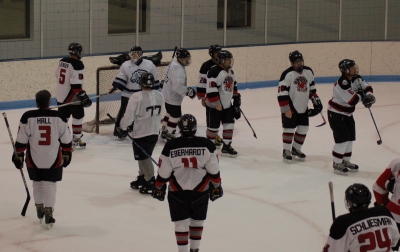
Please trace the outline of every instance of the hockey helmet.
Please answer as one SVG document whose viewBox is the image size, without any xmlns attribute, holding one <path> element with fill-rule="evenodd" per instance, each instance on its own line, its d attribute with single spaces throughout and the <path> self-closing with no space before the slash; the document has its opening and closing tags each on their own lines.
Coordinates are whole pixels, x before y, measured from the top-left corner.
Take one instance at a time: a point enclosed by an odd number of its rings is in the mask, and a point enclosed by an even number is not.
<svg viewBox="0 0 400 252">
<path fill-rule="evenodd" d="M 155 79 L 154 78 L 153 74 L 148 72 L 143 74 L 142 73 L 140 80 L 140 85 L 143 87 L 148 88 L 152 88 L 154 84 Z"/>
<path fill-rule="evenodd" d="M 83 48 L 82 47 L 79 43 L 76 43 L 75 42 L 71 43 L 68 47 L 68 50 L 71 56 L 72 55 L 75 55 L 79 58 L 77 59 L 81 59 L 82 55 Z"/>
<path fill-rule="evenodd" d="M 345 194 L 345 204 L 347 209 L 351 212 L 368 207 L 371 201 L 371 193 L 369 189 L 364 185 L 362 184 L 356 183 L 352 185 L 351 185 L 346 189 Z"/>
<path fill-rule="evenodd" d="M 298 61 L 304 61 L 302 54 L 297 50 L 294 51 L 289 53 L 289 59 L 292 64 L 293 64 Z"/>
<path fill-rule="evenodd" d="M 228 69 L 233 67 L 234 61 L 232 53 L 226 50 L 221 50 L 218 54 L 219 63 L 221 64 Z M 226 60 L 227 59 L 231 59 L 231 60 L 230 64 L 225 64 Z"/>
<path fill-rule="evenodd" d="M 356 65 L 354 60 L 348 59 L 343 59 L 343 60 L 339 62 L 338 66 L 341 72 L 347 74 L 350 72 L 350 68 Z"/>
<path fill-rule="evenodd" d="M 212 44 L 209 48 L 209 54 L 212 58 L 214 57 L 214 53 L 217 52 L 221 51 L 222 47 L 217 44 L 213 45 Z"/>
<path fill-rule="evenodd" d="M 129 55 L 133 60 L 137 59 L 143 55 L 143 51 L 141 47 L 139 46 L 133 46 L 130 50 Z"/>
<path fill-rule="evenodd" d="M 185 115 L 181 116 L 178 122 L 178 127 L 180 130 L 180 134 L 185 137 L 187 137 L 194 136 L 197 130 L 197 123 L 196 119 L 193 115 L 189 114 L 183 114 Z"/>
<path fill-rule="evenodd" d="M 178 60 L 178 62 L 184 66 L 187 66 L 191 64 L 191 57 L 190 53 L 187 49 L 183 48 L 179 48 L 176 52 L 176 56 Z"/>
</svg>

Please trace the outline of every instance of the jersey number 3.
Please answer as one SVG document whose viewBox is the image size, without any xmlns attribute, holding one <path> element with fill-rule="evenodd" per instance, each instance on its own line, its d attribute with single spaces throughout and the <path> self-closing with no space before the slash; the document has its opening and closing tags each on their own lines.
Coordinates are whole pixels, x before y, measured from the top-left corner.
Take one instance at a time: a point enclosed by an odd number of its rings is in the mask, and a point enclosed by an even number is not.
<svg viewBox="0 0 400 252">
<path fill-rule="evenodd" d="M 358 239 L 358 243 L 363 246 L 360 246 L 360 252 L 375 251 L 377 247 L 381 249 L 386 248 L 387 250 L 385 251 L 390 251 L 391 249 L 391 241 L 388 235 L 388 231 L 386 227 L 381 230 L 377 230 L 363 234 L 359 235 Z M 367 242 L 367 240 L 369 244 L 365 245 L 362 245 L 362 244 Z M 382 236 L 383 233 L 383 238 Z"/>
<path fill-rule="evenodd" d="M 45 132 L 41 132 L 40 136 L 41 138 L 38 143 L 40 145 L 50 145 L 51 143 L 51 127 L 49 126 L 45 126 L 41 125 L 40 127 L 39 125 L 39 130 Z"/>
</svg>

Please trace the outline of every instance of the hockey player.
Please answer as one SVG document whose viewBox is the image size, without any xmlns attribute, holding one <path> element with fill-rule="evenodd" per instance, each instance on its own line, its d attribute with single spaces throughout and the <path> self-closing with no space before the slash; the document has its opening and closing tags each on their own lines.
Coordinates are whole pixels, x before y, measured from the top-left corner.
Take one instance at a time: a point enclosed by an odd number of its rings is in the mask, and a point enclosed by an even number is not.
<svg viewBox="0 0 400 252">
<path fill-rule="evenodd" d="M 218 64 L 218 54 L 221 50 L 221 46 L 220 46 L 216 44 L 215 45 L 211 45 L 209 48 L 209 54 L 212 58 L 203 63 L 200 69 L 199 74 L 197 85 L 197 96 L 200 101 L 201 99 L 201 103 L 203 107 L 207 107 L 206 102 L 205 104 L 206 99 L 207 79 L 207 74 L 210 69 Z M 218 149 L 219 148 L 220 148 L 222 144 L 222 140 L 220 136 L 217 134 L 215 138 L 214 143 Z"/>
<path fill-rule="evenodd" d="M 67 121 L 59 112 L 49 109 L 51 94 L 47 90 L 43 90 L 36 93 L 36 104 L 39 110 L 33 110 L 25 112 L 21 118 L 15 145 L 18 157 L 18 159 L 13 152 L 12 160 L 18 170 L 23 168 L 24 154 L 26 150 L 26 158 L 25 160 L 29 176 L 33 183 L 33 194 L 38 217 L 41 223 L 44 217 L 45 222 L 50 229 L 55 221 L 53 217 L 53 210 L 55 205 L 57 181 L 62 181 L 63 167 L 67 167 L 70 164 L 72 156 L 72 136 L 68 126 Z"/>
<path fill-rule="evenodd" d="M 120 66 L 120 70 L 112 84 L 113 87 L 110 92 L 111 93 L 118 89 L 122 91 L 120 108 L 117 117 L 114 130 L 114 135 L 121 139 L 125 136 L 120 135 L 117 129 L 120 125 L 120 121 L 124 114 L 128 103 L 128 101 L 132 94 L 141 91 L 140 78 L 143 74 L 149 72 L 154 76 L 154 84 L 152 89 L 159 90 L 159 81 L 158 76 L 157 69 L 153 62 L 149 60 L 142 57 L 143 51 L 140 46 L 135 46 L 131 48 L 130 53 L 131 60 L 126 61 Z"/>
<path fill-rule="evenodd" d="M 357 172 L 359 167 L 357 165 L 350 162 L 352 154 L 353 141 L 356 139 L 356 133 L 355 122 L 353 116 L 356 104 L 361 100 L 363 104 L 366 108 L 370 108 L 375 102 L 375 98 L 372 93 L 373 93 L 372 87 L 368 85 L 358 73 L 358 67 L 354 61 L 349 59 L 345 59 L 339 62 L 339 68 L 342 74 L 341 76 L 334 84 L 332 99 L 328 102 L 328 120 L 333 133 L 335 144 L 332 151 L 333 159 L 333 169 L 336 174 L 347 175 L 347 171 Z"/>
<path fill-rule="evenodd" d="M 86 143 L 81 140 L 82 134 L 82 124 L 85 116 L 84 107 L 91 107 L 92 102 L 83 89 L 84 73 L 84 65 L 81 60 L 83 48 L 79 43 L 71 43 L 68 48 L 70 57 L 61 59 L 55 72 L 57 80 L 57 89 L 56 94 L 57 104 L 61 105 L 73 102 L 80 101 L 82 102 L 58 108 L 58 110 L 68 121 L 72 114 L 73 147 L 75 149 L 83 149 L 86 147 Z"/>
<path fill-rule="evenodd" d="M 176 53 L 176 59 L 173 59 L 172 61 L 165 71 L 166 73 L 163 86 L 162 93 L 164 95 L 165 101 L 166 113 L 163 119 L 162 126 L 162 132 L 161 134 L 162 138 L 169 140 L 175 137 L 175 133 L 178 120 L 182 115 L 182 110 L 181 105 L 184 97 L 188 96 L 193 100 L 196 96 L 196 91 L 191 87 L 187 87 L 187 77 L 185 67 L 191 65 L 191 56 L 189 51 L 184 48 L 179 48 Z"/>
<path fill-rule="evenodd" d="M 130 128 L 132 132 L 130 133 L 136 143 L 140 146 L 151 156 L 152 153 L 158 140 L 159 128 L 165 103 L 163 95 L 158 91 L 152 89 L 154 85 L 155 81 L 153 74 L 149 73 L 143 73 L 140 79 L 140 84 L 142 88 L 142 92 L 137 92 L 131 95 L 128 102 L 126 110 L 120 124 L 121 128 L 117 128 L 119 135 L 125 137 L 128 133 L 128 129 Z M 140 193 L 151 194 L 154 187 L 154 168 L 151 159 L 134 143 L 132 143 L 135 160 L 138 160 L 139 170 L 139 175 L 135 181 L 131 182 L 131 189 L 140 189 Z"/>
<path fill-rule="evenodd" d="M 304 161 L 306 156 L 301 150 L 305 140 L 309 127 L 309 117 L 315 116 L 322 111 L 323 106 L 317 94 L 314 79 L 314 74 L 311 68 L 304 65 L 303 55 L 298 50 L 289 53 L 289 59 L 292 66 L 285 70 L 280 77 L 277 96 L 281 112 L 283 132 L 282 136 L 283 146 L 283 160 L 289 163 L 293 160 L 292 156 L 296 156 L 300 161 Z M 308 100 L 312 100 L 314 109 L 308 109 Z"/>
<path fill-rule="evenodd" d="M 153 197 L 161 201 L 165 200 L 166 188 L 166 183 L 169 182 L 168 191 L 168 200 L 171 219 L 175 225 L 175 234 L 179 252 L 187 252 L 190 238 L 190 252 L 198 252 L 202 235 L 204 219 L 206 219 L 208 206 L 209 198 L 213 201 L 223 196 L 217 152 L 215 145 L 207 138 L 195 136 L 197 128 L 197 123 L 195 117 L 189 114 L 185 114 L 178 120 L 178 125 L 181 135 L 179 138 L 172 139 L 166 143 L 162 151 L 159 161 L 159 167 Z"/>
<path fill-rule="evenodd" d="M 356 183 L 348 187 L 345 192 L 345 204 L 350 213 L 339 216 L 334 221 L 330 229 L 330 233 L 327 242 L 322 250 L 324 252 L 343 252 L 347 251 L 351 252 L 368 251 L 374 252 L 383 251 L 392 251 L 392 247 L 396 245 L 400 237 L 396 224 L 390 212 L 384 207 L 378 207 L 368 208 L 371 201 L 371 194 L 369 190 L 365 185 Z"/>
</svg>

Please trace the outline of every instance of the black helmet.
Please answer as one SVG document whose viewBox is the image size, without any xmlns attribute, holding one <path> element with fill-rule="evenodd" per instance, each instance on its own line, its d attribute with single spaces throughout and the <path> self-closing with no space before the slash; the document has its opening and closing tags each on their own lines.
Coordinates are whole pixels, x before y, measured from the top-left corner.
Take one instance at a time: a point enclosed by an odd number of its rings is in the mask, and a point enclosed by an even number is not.
<svg viewBox="0 0 400 252">
<path fill-rule="evenodd" d="M 80 60 L 82 56 L 82 50 L 83 50 L 82 46 L 78 43 L 72 42 L 74 43 L 72 43 L 68 46 L 68 50 L 71 56 L 72 55 L 76 55 Z"/>
<path fill-rule="evenodd" d="M 362 184 L 356 183 L 352 185 L 351 185 L 346 189 L 345 194 L 345 204 L 347 209 L 351 212 L 367 207 L 368 207 L 371 201 L 371 193 L 368 188 L 364 185 Z"/>
<path fill-rule="evenodd" d="M 183 114 L 185 115 L 181 116 L 178 122 L 178 126 L 180 130 L 180 134 L 185 137 L 187 137 L 194 136 L 197 130 L 197 123 L 196 119 L 193 115 L 189 114 Z"/>
<path fill-rule="evenodd" d="M 148 88 L 152 88 L 154 84 L 154 77 L 152 73 L 147 73 L 149 72 L 142 74 L 140 78 L 140 85 L 143 87 Z"/>
<path fill-rule="evenodd" d="M 355 61 L 350 59 L 343 59 L 343 60 L 339 62 L 338 66 L 341 72 L 346 73 L 344 74 L 348 74 L 349 73 L 349 69 L 354 66 L 355 66 Z"/>
<path fill-rule="evenodd" d="M 187 49 L 183 48 L 181 48 L 177 50 L 176 55 L 177 58 L 179 63 L 184 66 L 187 66 L 191 64 L 191 57 L 190 53 Z M 184 61 L 184 59 L 188 59 L 188 62 Z"/>
<path fill-rule="evenodd" d="M 218 57 L 220 60 L 229 58 L 233 58 L 232 52 L 231 54 L 229 51 L 225 50 L 221 50 L 220 52 L 219 50 Z"/>
<path fill-rule="evenodd" d="M 222 47 L 217 44 L 213 45 L 212 44 L 209 48 L 209 55 L 212 57 L 214 57 L 214 53 L 218 51 L 218 52 L 221 51 Z"/>
<path fill-rule="evenodd" d="M 289 53 L 289 59 L 292 64 L 296 62 L 302 60 L 300 61 L 304 61 L 302 54 L 297 50 L 294 51 Z"/>
</svg>

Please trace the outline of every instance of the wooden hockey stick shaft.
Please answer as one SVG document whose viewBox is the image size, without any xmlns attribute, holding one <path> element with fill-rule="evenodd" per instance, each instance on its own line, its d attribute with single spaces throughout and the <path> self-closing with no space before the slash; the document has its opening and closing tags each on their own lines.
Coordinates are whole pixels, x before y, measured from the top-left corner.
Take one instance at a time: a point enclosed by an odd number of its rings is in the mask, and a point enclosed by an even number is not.
<svg viewBox="0 0 400 252">
<path fill-rule="evenodd" d="M 25 216 L 27 208 L 29 204 L 30 200 L 30 195 L 29 191 L 24 174 L 22 168 L 23 168 L 21 165 L 20 171 L 26 191 L 27 195 L 26 201 L 21 212 L 21 216 Z M 7 116 L 5 112 L 2 113 L 7 127 L 11 143 L 13 147 L 15 157 L 19 159 L 16 149 L 9 124 L 8 121 Z"/>
<path fill-rule="evenodd" d="M 333 222 L 335 219 L 335 208 L 334 203 L 333 188 L 333 184 L 330 180 L 329 184 L 330 196 L 331 204 L 331 208 Z"/>
</svg>

